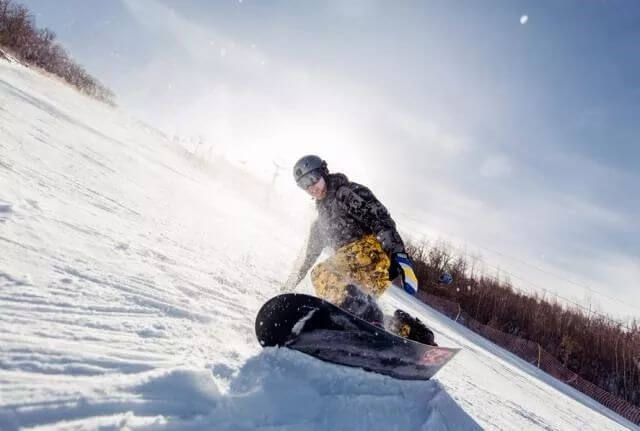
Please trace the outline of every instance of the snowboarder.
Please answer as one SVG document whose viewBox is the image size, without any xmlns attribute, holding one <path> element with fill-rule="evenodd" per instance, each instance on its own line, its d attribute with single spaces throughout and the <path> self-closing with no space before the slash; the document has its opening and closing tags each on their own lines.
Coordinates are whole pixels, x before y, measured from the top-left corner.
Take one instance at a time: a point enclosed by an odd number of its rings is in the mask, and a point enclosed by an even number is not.
<svg viewBox="0 0 640 431">
<path fill-rule="evenodd" d="M 417 294 L 418 282 L 411 260 L 406 252 L 404 243 L 397 231 L 395 223 L 386 208 L 367 187 L 351 181 L 342 173 L 329 173 L 326 162 L 316 155 L 303 156 L 294 166 L 293 173 L 296 184 L 315 199 L 318 216 L 311 227 L 305 259 L 300 268 L 292 274 L 287 283 L 288 288 L 296 286 L 307 274 L 325 247 L 331 247 L 335 252 L 331 257 L 315 266 L 311 272 L 312 284 L 318 296 L 374 324 L 382 325 L 383 315 L 375 300 L 387 290 L 395 279 L 399 278 L 405 291 L 412 295 Z M 401 310 L 396 310 L 389 329 L 399 335 L 422 343 L 435 345 L 433 333 L 418 319 Z"/>
</svg>

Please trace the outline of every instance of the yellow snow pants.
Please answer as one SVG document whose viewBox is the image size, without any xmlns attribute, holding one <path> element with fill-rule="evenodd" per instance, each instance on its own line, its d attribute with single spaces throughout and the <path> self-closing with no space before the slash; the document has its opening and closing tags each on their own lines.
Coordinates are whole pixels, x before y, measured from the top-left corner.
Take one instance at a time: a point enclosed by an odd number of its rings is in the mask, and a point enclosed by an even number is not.
<svg viewBox="0 0 640 431">
<path fill-rule="evenodd" d="M 391 284 L 389 280 L 389 271 L 390 260 L 378 241 L 373 235 L 367 235 L 361 239 L 348 244 L 338 249 L 334 255 L 315 266 L 311 272 L 311 279 L 317 295 L 322 298 L 338 305 L 342 303 L 346 296 L 346 286 L 352 283 L 362 290 L 376 298 L 382 295 Z"/>
</svg>

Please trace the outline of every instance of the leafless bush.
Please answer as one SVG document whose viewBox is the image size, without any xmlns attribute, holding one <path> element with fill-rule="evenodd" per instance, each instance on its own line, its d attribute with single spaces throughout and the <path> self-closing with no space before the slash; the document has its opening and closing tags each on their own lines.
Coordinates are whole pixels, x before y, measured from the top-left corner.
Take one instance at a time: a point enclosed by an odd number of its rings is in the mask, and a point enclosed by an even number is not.
<svg viewBox="0 0 640 431">
<path fill-rule="evenodd" d="M 90 75 L 79 65 L 72 61 L 62 46 L 55 41 L 56 37 L 55 33 L 46 28 L 38 29 L 35 24 L 35 20 L 26 7 L 15 3 L 10 0 L 0 0 L 0 45 L 9 50 L 24 63 L 35 66 L 60 77 L 84 93 L 107 104 L 114 105 L 115 95 L 111 90 L 103 85 Z"/>
<path fill-rule="evenodd" d="M 410 245 L 408 250 L 414 261 L 421 288 L 430 294 L 459 304 L 462 311 L 481 324 L 508 334 L 526 339 L 538 344 L 564 366 L 584 379 L 635 405 L 640 405 L 640 329 L 635 321 L 626 326 L 604 315 L 592 313 L 578 306 L 562 305 L 555 296 L 550 298 L 539 294 L 529 295 L 514 288 L 508 280 L 502 280 L 477 273 L 473 265 L 469 265 L 465 258 L 455 257 L 445 245 L 440 244 L 433 246 L 425 243 L 418 246 Z M 445 268 L 454 275 L 454 282 L 447 286 L 437 285 L 437 279 Z M 460 314 L 456 309 L 452 313 Z"/>
</svg>

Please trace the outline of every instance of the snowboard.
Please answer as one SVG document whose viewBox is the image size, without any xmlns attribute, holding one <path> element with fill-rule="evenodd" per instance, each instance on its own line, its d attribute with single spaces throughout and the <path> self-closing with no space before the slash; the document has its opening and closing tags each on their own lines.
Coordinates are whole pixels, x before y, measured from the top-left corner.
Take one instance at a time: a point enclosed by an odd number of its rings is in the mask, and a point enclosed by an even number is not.
<svg viewBox="0 0 640 431">
<path fill-rule="evenodd" d="M 361 319 L 346 311 L 322 299 L 308 295 L 288 293 L 276 296 L 265 303 L 257 314 L 255 328 L 257 339 L 263 347 L 278 346 L 296 350 L 327 362 L 354 367 L 404 380 L 427 380 L 452 359 L 460 349 L 430 346 L 403 338 Z"/>
</svg>

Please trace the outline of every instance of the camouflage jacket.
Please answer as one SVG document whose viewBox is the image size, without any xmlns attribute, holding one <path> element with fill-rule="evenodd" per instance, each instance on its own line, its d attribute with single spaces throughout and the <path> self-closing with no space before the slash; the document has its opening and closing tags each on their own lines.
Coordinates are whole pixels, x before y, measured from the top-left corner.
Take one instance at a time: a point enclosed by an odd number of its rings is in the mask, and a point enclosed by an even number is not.
<svg viewBox="0 0 640 431">
<path fill-rule="evenodd" d="M 318 217 L 312 225 L 305 260 L 300 271 L 301 278 L 305 275 L 325 247 L 337 249 L 370 234 L 375 235 L 387 254 L 391 254 L 404 251 L 404 244 L 396 229 L 396 224 L 385 207 L 367 187 L 349 181 L 344 174 L 337 173 L 328 175 L 327 182 L 327 194 L 324 199 L 316 201 L 316 208 L 318 212 Z"/>
</svg>

